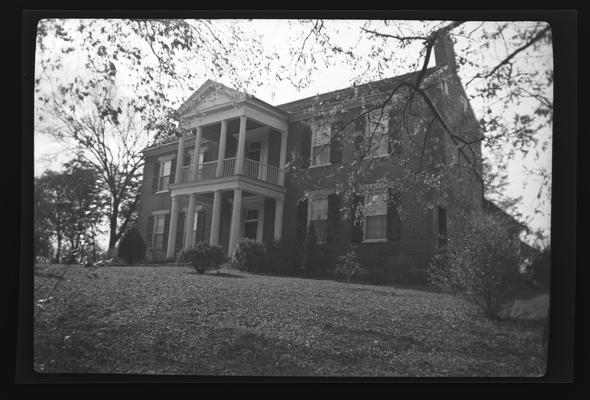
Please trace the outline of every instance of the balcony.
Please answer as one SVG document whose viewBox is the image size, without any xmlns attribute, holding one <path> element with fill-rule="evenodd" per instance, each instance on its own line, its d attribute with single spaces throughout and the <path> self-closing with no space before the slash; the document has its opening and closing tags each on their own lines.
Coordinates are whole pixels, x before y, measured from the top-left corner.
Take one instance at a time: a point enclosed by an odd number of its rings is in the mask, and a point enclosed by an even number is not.
<svg viewBox="0 0 590 400">
<path fill-rule="evenodd" d="M 223 159 L 221 170 L 217 175 L 217 160 L 200 164 L 196 174 L 193 175 L 190 166 L 184 166 L 181 171 L 181 177 L 180 184 L 193 183 L 213 179 L 220 177 L 226 177 L 235 175 L 236 158 Z M 284 172 L 278 167 L 262 163 L 246 158 L 243 161 L 242 175 L 268 183 L 276 185 L 281 185 Z"/>
</svg>

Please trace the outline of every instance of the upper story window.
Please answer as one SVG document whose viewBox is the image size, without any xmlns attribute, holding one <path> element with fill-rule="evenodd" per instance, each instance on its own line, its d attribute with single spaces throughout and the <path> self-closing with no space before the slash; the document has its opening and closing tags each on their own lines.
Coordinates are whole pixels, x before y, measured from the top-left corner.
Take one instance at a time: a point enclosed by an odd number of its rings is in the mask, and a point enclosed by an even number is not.
<svg viewBox="0 0 590 400">
<path fill-rule="evenodd" d="M 160 172 L 158 182 L 158 191 L 167 190 L 170 183 L 170 179 L 172 168 L 172 160 L 160 161 Z"/>
<path fill-rule="evenodd" d="M 383 116 L 380 110 L 376 110 L 368 114 L 367 119 L 366 128 L 364 133 L 366 138 L 367 154 L 370 157 L 377 157 L 387 155 L 389 152 L 389 138 L 388 134 L 389 128 L 389 116 L 383 112 Z"/>
<path fill-rule="evenodd" d="M 312 138 L 312 165 L 317 166 L 326 165 L 330 164 L 330 126 L 317 126 L 313 129 Z"/>
<path fill-rule="evenodd" d="M 388 211 L 387 202 L 388 196 L 387 191 L 380 191 L 378 192 L 370 192 L 365 195 L 365 218 L 364 223 L 365 227 L 364 231 L 365 235 L 364 240 L 387 240 L 387 217 Z"/>
<path fill-rule="evenodd" d="M 322 243 L 326 242 L 327 238 L 328 218 L 328 195 L 320 195 L 318 196 L 314 196 L 311 200 L 309 209 L 310 216 L 309 218 L 310 224 L 313 228 L 317 238 L 317 243 Z"/>
</svg>

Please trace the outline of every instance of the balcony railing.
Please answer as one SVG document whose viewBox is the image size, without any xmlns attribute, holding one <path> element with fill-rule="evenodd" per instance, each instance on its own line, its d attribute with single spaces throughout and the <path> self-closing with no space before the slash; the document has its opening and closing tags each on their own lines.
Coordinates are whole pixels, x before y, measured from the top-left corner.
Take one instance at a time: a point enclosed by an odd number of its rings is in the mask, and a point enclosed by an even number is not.
<svg viewBox="0 0 590 400">
<path fill-rule="evenodd" d="M 279 185 L 283 173 L 280 168 L 245 158 L 243 166 L 243 175 L 273 184 Z M 217 160 L 213 161 L 200 164 L 195 177 L 191 172 L 191 166 L 184 166 L 181 171 L 181 179 L 180 183 L 190 183 L 212 179 L 217 177 Z M 233 176 L 235 170 L 236 158 L 223 159 L 221 174 L 220 176 Z"/>
</svg>

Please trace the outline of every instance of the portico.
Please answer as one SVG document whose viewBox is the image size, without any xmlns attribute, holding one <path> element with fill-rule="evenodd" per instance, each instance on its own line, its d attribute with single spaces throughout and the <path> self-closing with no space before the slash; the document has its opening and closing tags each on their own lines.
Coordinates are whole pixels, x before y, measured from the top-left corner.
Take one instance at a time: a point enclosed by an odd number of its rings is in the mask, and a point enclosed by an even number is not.
<svg viewBox="0 0 590 400">
<path fill-rule="evenodd" d="M 181 122 L 186 128 L 179 138 L 174 182 L 169 185 L 171 198 L 170 223 L 166 254 L 168 258 L 173 258 L 179 247 L 188 248 L 203 238 L 203 232 L 209 233 L 206 239 L 212 245 L 222 245 L 231 256 L 238 242 L 245 237 L 260 241 L 266 238 L 281 239 L 282 221 L 285 192 L 285 169 L 287 142 L 287 116 L 281 111 L 255 98 L 247 96 L 208 80 L 179 110 Z M 178 219 L 181 212 L 184 216 L 182 238 L 177 238 Z M 189 204 L 181 211 L 179 204 L 181 199 Z M 182 246 L 178 245 L 177 240 L 183 240 Z"/>
</svg>

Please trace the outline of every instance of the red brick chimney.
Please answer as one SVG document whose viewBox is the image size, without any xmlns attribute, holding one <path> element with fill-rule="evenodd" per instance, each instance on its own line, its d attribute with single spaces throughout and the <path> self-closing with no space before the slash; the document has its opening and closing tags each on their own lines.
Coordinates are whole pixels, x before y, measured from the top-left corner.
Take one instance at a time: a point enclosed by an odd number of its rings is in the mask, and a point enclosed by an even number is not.
<svg viewBox="0 0 590 400">
<path fill-rule="evenodd" d="M 442 32 L 435 42 L 434 46 L 434 50 L 436 66 L 439 67 L 446 65 L 454 72 L 458 71 L 456 70 L 456 61 L 453 43 L 452 40 L 447 32 Z"/>
</svg>

